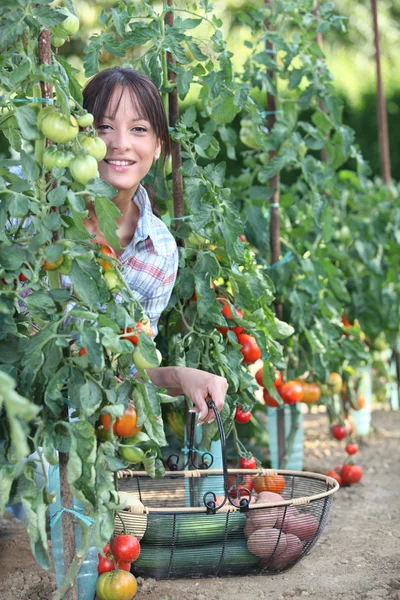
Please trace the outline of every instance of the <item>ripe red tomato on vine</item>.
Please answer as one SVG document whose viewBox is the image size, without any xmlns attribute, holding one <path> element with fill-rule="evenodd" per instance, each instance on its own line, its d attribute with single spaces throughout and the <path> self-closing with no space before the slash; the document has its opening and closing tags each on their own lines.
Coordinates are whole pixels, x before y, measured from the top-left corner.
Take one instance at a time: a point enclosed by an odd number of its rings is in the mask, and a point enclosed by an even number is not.
<svg viewBox="0 0 400 600">
<path fill-rule="evenodd" d="M 239 462 L 239 467 L 242 469 L 255 469 L 257 465 L 257 462 L 254 456 L 250 456 L 252 457 L 240 457 Z"/>
<path fill-rule="evenodd" d="M 243 411 L 243 410 L 239 405 L 236 409 L 234 418 L 237 422 L 242 423 L 246 423 L 250 420 L 251 416 L 251 412 L 249 411 Z"/>
<path fill-rule="evenodd" d="M 221 312 L 226 319 L 233 320 L 230 306 L 227 299 L 221 296 L 217 296 L 217 300 L 222 306 Z M 217 330 L 222 333 L 225 337 L 227 335 L 228 329 L 236 333 L 236 335 L 240 334 L 243 330 L 243 327 L 239 326 L 235 326 L 231 327 L 218 327 Z M 235 308 L 235 314 L 237 318 L 242 319 L 244 315 L 239 309 Z"/>
<path fill-rule="evenodd" d="M 361 480 L 363 473 L 362 467 L 358 465 L 345 464 L 342 469 L 341 474 L 342 479 L 344 484 L 348 484 L 348 485 L 359 482 Z"/>
<path fill-rule="evenodd" d="M 117 562 L 130 563 L 134 561 L 139 557 L 140 553 L 140 545 L 138 540 L 135 536 L 123 534 L 114 537 L 110 545 L 111 551 L 113 555 Z"/>
<path fill-rule="evenodd" d="M 359 448 L 357 443 L 354 443 L 350 442 L 346 444 L 345 449 L 345 450 L 349 455 L 353 455 L 357 453 Z"/>
<path fill-rule="evenodd" d="M 255 338 L 245 333 L 241 333 L 237 335 L 238 343 L 242 345 L 241 352 L 244 358 L 243 359 L 243 363 L 252 363 L 256 361 L 261 358 L 261 351 L 257 344 Z"/>
<path fill-rule="evenodd" d="M 289 405 L 294 404 L 303 400 L 304 396 L 304 390 L 302 384 L 298 381 L 293 380 L 286 383 L 282 385 L 279 389 L 279 393 L 284 403 Z"/>
<path fill-rule="evenodd" d="M 347 434 L 347 430 L 345 426 L 340 424 L 336 424 L 331 427 L 331 432 L 333 437 L 338 440 L 340 441 L 346 438 Z"/>
</svg>

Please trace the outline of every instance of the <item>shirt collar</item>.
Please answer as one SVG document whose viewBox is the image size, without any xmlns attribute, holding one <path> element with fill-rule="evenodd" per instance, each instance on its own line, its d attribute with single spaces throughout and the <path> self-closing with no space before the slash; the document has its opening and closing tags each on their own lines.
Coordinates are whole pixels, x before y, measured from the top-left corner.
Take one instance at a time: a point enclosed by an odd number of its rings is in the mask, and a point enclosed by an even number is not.
<svg viewBox="0 0 400 600">
<path fill-rule="evenodd" d="M 153 223 L 154 216 L 149 198 L 147 192 L 143 186 L 140 184 L 132 200 L 136 204 L 139 209 L 140 213 L 133 241 L 134 241 L 135 246 L 138 242 L 150 239 L 156 252 L 159 253 L 160 249 L 157 246 L 157 239 L 156 230 Z"/>
</svg>

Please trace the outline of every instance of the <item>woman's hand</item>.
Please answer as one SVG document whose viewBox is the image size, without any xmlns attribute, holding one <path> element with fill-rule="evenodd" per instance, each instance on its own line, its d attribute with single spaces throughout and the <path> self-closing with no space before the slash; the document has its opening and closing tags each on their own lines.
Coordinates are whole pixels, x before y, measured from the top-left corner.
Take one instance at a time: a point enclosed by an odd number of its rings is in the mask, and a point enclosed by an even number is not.
<svg viewBox="0 0 400 600">
<path fill-rule="evenodd" d="M 148 376 L 155 385 L 166 388 L 168 393 L 173 396 L 183 394 L 192 400 L 195 406 L 194 411 L 199 413 L 198 425 L 213 421 L 215 417 L 213 410 L 208 408 L 206 401 L 210 397 L 220 412 L 223 407 L 228 386 L 227 380 L 223 377 L 200 370 L 186 367 L 160 367 L 147 371 Z"/>
</svg>

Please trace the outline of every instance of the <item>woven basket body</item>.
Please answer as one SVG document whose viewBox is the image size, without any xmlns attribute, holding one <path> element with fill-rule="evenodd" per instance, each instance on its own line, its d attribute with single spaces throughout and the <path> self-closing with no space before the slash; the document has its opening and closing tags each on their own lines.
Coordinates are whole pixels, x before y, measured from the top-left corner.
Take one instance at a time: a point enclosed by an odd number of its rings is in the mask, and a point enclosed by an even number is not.
<svg viewBox="0 0 400 600">
<path fill-rule="evenodd" d="M 290 471 L 252 470 L 230 470 L 225 473 L 221 470 L 169 472 L 163 479 L 152 479 L 145 473 L 126 470 L 118 473 L 120 490 L 128 508 L 119 512 L 114 526 L 117 534 L 125 530 L 141 539 L 141 554 L 132 566 L 135 575 L 159 579 L 251 574 L 275 574 L 290 568 L 311 550 L 325 527 L 333 494 L 339 487 L 332 478 L 316 474 Z M 249 497 L 242 487 L 251 492 L 250 503 L 240 508 L 240 499 Z M 226 488 L 227 494 L 217 495 Z M 213 501 L 218 509 L 213 513 Z M 211 500 L 211 509 L 205 505 Z"/>
</svg>

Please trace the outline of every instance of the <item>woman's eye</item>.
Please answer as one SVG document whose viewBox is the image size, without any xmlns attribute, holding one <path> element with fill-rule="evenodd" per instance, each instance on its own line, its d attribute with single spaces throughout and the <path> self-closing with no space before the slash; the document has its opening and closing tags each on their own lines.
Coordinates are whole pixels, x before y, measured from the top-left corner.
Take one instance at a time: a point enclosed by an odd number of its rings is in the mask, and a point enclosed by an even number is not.
<svg viewBox="0 0 400 600">
<path fill-rule="evenodd" d="M 109 130 L 107 129 L 111 129 L 111 128 L 108 124 L 100 124 L 97 128 L 97 130 L 104 131 Z"/>
<path fill-rule="evenodd" d="M 137 126 L 133 128 L 134 131 L 138 133 L 146 133 L 147 131 L 147 129 L 145 127 L 141 126 Z"/>
</svg>

